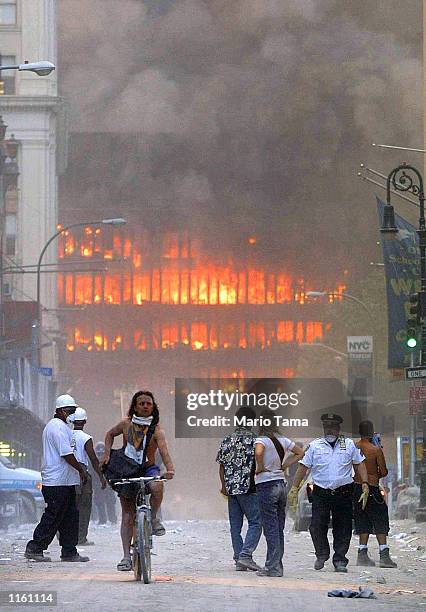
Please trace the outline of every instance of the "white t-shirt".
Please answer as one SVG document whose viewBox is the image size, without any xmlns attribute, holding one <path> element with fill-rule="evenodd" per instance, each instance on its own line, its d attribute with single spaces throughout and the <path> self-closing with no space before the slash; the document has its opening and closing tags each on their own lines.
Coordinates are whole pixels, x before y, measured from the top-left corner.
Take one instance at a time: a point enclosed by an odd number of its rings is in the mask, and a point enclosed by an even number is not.
<svg viewBox="0 0 426 612">
<path fill-rule="evenodd" d="M 264 447 L 264 452 L 263 461 L 264 467 L 267 471 L 259 474 L 255 476 L 255 483 L 257 484 L 268 481 L 280 479 L 285 480 L 284 474 L 281 468 L 281 463 L 280 458 L 272 440 L 269 437 L 263 436 L 255 439 L 255 444 L 262 444 Z M 276 438 L 282 446 L 285 453 L 292 450 L 295 445 L 295 443 L 289 439 L 283 436 L 276 436 Z"/>
<path fill-rule="evenodd" d="M 74 441 L 74 454 L 78 462 L 83 464 L 87 466 L 89 465 L 89 458 L 85 449 L 85 445 L 88 440 L 92 439 L 92 436 L 91 436 L 82 430 L 73 430 L 72 440 Z"/>
<path fill-rule="evenodd" d="M 73 454 L 72 439 L 72 432 L 66 424 L 59 418 L 54 418 L 49 421 L 44 429 L 42 438 L 43 442 L 43 450 L 42 483 L 45 486 L 72 486 L 80 484 L 80 476 L 77 470 L 67 463 L 63 456 Z"/>
</svg>

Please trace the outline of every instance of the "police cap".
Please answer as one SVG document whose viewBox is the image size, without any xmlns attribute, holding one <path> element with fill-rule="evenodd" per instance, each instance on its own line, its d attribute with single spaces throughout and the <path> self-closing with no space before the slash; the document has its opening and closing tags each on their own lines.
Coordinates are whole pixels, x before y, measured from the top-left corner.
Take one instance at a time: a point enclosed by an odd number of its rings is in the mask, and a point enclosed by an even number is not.
<svg viewBox="0 0 426 612">
<path fill-rule="evenodd" d="M 323 423 L 327 422 L 331 422 L 335 423 L 340 424 L 344 421 L 343 420 L 341 416 L 334 413 L 326 413 L 321 416 L 321 420 Z"/>
</svg>

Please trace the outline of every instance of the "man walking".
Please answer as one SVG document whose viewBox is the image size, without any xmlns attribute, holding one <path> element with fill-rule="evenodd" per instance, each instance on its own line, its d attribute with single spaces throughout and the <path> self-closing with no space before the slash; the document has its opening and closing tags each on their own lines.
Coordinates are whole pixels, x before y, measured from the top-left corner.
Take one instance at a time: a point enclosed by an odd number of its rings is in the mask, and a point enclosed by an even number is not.
<svg viewBox="0 0 426 612">
<path fill-rule="evenodd" d="M 235 571 L 258 570 L 262 569 L 254 562 L 252 556 L 259 542 L 262 532 L 260 512 L 254 482 L 255 463 L 254 459 L 255 435 L 248 426 L 238 426 L 233 433 L 222 440 L 216 460 L 219 464 L 219 474 L 221 482 L 221 493 L 228 497 L 228 508 L 231 538 L 234 553 Z M 255 413 L 250 407 L 240 407 L 236 414 L 239 421 L 257 418 Z M 244 542 L 241 535 L 244 517 L 248 520 L 248 529 Z"/>
<path fill-rule="evenodd" d="M 98 525 L 105 525 L 108 519 L 111 524 L 116 524 L 117 520 L 116 512 L 115 510 L 116 496 L 113 490 L 109 487 L 103 489 L 99 479 L 95 478 L 92 482 L 93 486 L 93 500 L 97 514 Z M 105 454 L 105 446 L 103 442 L 99 442 L 94 446 L 94 451 L 99 462 Z"/>
<path fill-rule="evenodd" d="M 92 436 L 83 431 L 87 421 L 87 415 L 85 410 L 81 407 L 77 407 L 76 412 L 68 419 L 73 423 L 74 429 L 72 438 L 75 457 L 85 472 L 86 476 L 86 483 L 76 486 L 76 503 L 79 513 L 78 545 L 85 546 L 95 544 L 87 540 L 88 531 L 92 507 L 92 496 L 93 492 L 92 483 L 92 477 L 88 470 L 89 463 L 89 459 L 94 470 L 98 475 L 102 489 L 106 488 L 106 481 L 100 468 L 99 462 L 94 450 Z"/>
<path fill-rule="evenodd" d="M 325 435 L 310 443 L 296 473 L 288 498 L 290 506 L 297 506 L 298 491 L 302 480 L 310 468 L 314 485 L 312 497 L 312 515 L 310 531 L 316 554 L 315 569 L 320 570 L 330 555 L 330 546 L 328 540 L 328 528 L 331 512 L 333 535 L 333 564 L 336 572 L 347 572 L 348 560 L 346 556 L 350 543 L 352 532 L 352 496 L 353 488 L 352 467 L 359 479 L 362 491 L 361 495 L 364 505 L 368 496 L 368 477 L 363 455 L 352 440 L 340 434 L 340 425 L 344 420 L 337 414 L 324 414 L 321 418 Z"/>
<path fill-rule="evenodd" d="M 89 561 L 88 557 L 79 556 L 76 547 L 78 536 L 78 512 L 75 501 L 75 486 L 86 481 L 86 476 L 84 471 L 73 454 L 72 444 L 72 432 L 66 424 L 68 417 L 75 412 L 77 405 L 72 397 L 68 394 L 59 396 L 56 400 L 56 409 L 54 417 L 47 424 L 43 432 L 42 493 L 46 503 L 46 508 L 39 523 L 35 529 L 32 539 L 26 545 L 25 558 L 41 562 L 52 561 L 49 557 L 44 556 L 43 551 L 47 549 L 58 531 L 61 550 L 61 561 L 68 562 L 82 562 Z"/>
<path fill-rule="evenodd" d="M 359 537 L 359 543 L 357 565 L 364 566 L 375 566 L 375 562 L 368 556 L 368 543 L 369 535 L 375 533 L 379 544 L 380 568 L 396 568 L 397 564 L 391 559 L 387 542 L 387 536 L 389 532 L 389 523 L 388 508 L 385 500 L 380 491 L 379 482 L 380 478 L 387 476 L 388 472 L 384 455 L 382 449 L 373 443 L 375 438 L 373 422 L 367 420 L 360 423 L 359 432 L 361 439 L 357 442 L 357 446 L 366 458 L 366 467 L 368 475 L 369 491 L 369 497 L 364 509 L 359 501 L 361 486 L 359 475 L 355 476 L 353 503 L 355 526 L 355 532 Z"/>
</svg>

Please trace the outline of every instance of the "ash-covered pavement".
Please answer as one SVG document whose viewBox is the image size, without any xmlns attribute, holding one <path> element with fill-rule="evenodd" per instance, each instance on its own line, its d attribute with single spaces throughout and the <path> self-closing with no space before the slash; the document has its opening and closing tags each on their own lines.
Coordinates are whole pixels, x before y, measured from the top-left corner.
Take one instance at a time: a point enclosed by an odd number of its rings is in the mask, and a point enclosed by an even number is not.
<svg viewBox="0 0 426 612">
<path fill-rule="evenodd" d="M 398 563 L 399 569 L 359 568 L 355 565 L 356 539 L 352 540 L 348 574 L 335 574 L 329 561 L 321 572 L 313 570 L 314 554 L 310 537 L 307 531 L 299 534 L 292 531 L 292 522 L 288 520 L 283 578 L 261 578 L 250 572 L 234 572 L 227 521 L 166 521 L 167 535 L 155 539 L 153 562 L 154 584 L 135 583 L 132 573 L 117 572 L 115 566 L 122 556 L 118 527 L 100 527 L 91 523 L 90 538 L 96 545 L 79 549 L 91 558 L 90 563 L 68 564 L 60 562 L 58 542 L 52 543 L 49 552 L 53 562 L 39 564 L 25 560 L 23 555 L 26 542 L 34 527 L 29 525 L 13 531 L 0 532 L 0 570 L 2 591 L 58 591 L 58 606 L 53 608 L 32 605 L 32 609 L 73 611 L 88 608 L 92 611 L 133 610 L 178 611 L 182 610 L 213 611 L 225 610 L 266 611 L 292 608 L 305 611 L 339 610 L 417 610 L 426 609 L 426 526 L 409 520 L 392 522 L 391 553 Z M 357 590 L 359 586 L 370 586 L 377 596 L 377 600 L 327 598 L 328 590 L 339 587 Z M 265 558 L 265 545 L 263 537 L 254 557 L 262 566 Z M 378 547 L 374 538 L 370 547 L 370 555 L 377 561 Z"/>
</svg>

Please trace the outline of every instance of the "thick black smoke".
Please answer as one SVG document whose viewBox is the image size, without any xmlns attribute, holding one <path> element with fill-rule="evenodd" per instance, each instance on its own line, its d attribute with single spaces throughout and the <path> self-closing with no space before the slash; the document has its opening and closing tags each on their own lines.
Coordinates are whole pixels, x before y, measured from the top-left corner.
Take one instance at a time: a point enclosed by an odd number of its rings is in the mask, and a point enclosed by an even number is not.
<svg viewBox="0 0 426 612">
<path fill-rule="evenodd" d="M 370 149 L 372 141 L 417 146 L 422 145 L 422 4 L 420 0 L 251 0 L 59 0 L 59 63 L 62 92 L 69 100 L 72 133 L 70 168 L 63 184 L 63 214 L 72 216 L 75 203 L 86 209 L 98 202 L 155 228 L 164 226 L 198 228 L 211 248 L 221 243 L 231 255 L 243 254 L 242 244 L 252 233 L 258 237 L 257 256 L 272 261 L 299 261 L 320 270 L 333 265 L 352 267 L 360 260 L 370 261 L 377 235 L 373 192 L 355 177 L 359 161 L 368 161 L 387 172 L 399 158 Z"/>
</svg>

